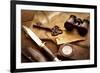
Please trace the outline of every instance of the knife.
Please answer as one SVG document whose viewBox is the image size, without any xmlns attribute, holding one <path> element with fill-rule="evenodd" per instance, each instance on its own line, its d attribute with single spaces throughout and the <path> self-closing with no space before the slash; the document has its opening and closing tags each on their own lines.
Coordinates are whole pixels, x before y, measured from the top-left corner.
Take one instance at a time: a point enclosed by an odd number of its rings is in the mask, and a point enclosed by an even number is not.
<svg viewBox="0 0 100 73">
<path fill-rule="evenodd" d="M 61 61 L 50 51 L 52 50 L 49 50 L 47 46 L 46 47 L 45 42 L 42 42 L 39 38 L 32 30 L 27 27 L 23 25 L 24 26 L 22 26 L 27 34 L 31 37 L 33 41 L 35 41 L 37 45 L 43 48 L 44 48 L 44 50 L 50 54 L 53 58 L 54 61 Z"/>
</svg>

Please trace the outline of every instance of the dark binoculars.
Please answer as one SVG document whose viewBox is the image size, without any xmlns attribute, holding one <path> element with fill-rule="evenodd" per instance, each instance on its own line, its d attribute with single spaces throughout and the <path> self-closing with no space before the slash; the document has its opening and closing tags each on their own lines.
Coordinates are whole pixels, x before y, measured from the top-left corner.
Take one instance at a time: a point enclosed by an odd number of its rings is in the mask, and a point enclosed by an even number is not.
<svg viewBox="0 0 100 73">
<path fill-rule="evenodd" d="M 64 26 L 66 30 L 70 32 L 74 30 L 72 29 L 76 29 L 77 31 L 80 35 L 81 36 L 85 36 L 87 34 L 89 25 L 89 20 L 85 19 L 83 19 L 83 22 L 80 18 L 76 18 L 76 16 L 72 15 L 68 18 L 70 19 L 64 23 Z"/>
</svg>

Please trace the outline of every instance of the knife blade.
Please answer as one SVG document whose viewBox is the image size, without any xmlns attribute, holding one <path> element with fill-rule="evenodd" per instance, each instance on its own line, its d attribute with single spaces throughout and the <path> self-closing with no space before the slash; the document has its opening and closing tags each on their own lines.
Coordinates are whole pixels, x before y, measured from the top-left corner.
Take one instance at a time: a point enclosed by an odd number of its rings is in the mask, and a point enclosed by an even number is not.
<svg viewBox="0 0 100 73">
<path fill-rule="evenodd" d="M 27 27 L 23 25 L 22 27 L 23 27 L 25 31 L 32 39 L 34 41 L 38 44 L 37 45 L 43 48 L 44 48 L 45 51 L 49 53 L 47 54 L 49 54 L 53 57 L 54 61 L 61 61 L 51 52 L 50 48 L 49 50 L 48 48 L 45 44 L 45 42 L 42 42 L 39 38 L 32 30 Z"/>
</svg>

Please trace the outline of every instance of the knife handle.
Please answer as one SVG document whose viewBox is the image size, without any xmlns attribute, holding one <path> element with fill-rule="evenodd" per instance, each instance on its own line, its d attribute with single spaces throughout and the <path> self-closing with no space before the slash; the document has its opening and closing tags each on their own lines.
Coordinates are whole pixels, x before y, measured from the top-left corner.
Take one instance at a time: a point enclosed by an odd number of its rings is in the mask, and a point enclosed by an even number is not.
<svg viewBox="0 0 100 73">
<path fill-rule="evenodd" d="M 51 52 L 50 48 L 49 50 L 48 48 L 45 44 L 45 41 L 41 46 L 43 49 L 44 47 L 44 50 L 50 54 L 53 58 L 54 61 L 61 61 Z"/>
</svg>

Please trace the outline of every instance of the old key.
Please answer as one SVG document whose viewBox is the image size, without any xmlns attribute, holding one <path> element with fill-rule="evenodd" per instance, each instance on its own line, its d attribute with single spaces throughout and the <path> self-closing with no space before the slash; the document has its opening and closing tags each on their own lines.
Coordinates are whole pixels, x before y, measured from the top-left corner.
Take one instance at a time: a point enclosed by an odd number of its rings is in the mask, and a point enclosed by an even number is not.
<svg viewBox="0 0 100 73">
<path fill-rule="evenodd" d="M 35 24 L 37 25 L 33 25 L 33 27 L 45 30 L 51 32 L 52 36 L 56 36 L 63 33 L 61 29 L 56 25 L 52 28 L 42 26 L 42 24 L 40 23 Z"/>
</svg>

